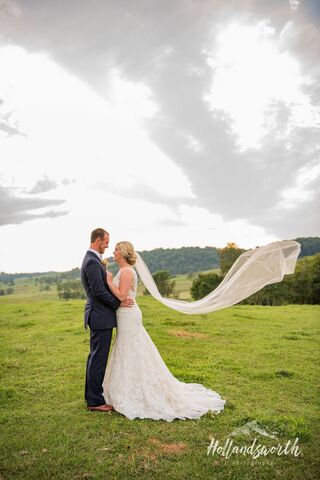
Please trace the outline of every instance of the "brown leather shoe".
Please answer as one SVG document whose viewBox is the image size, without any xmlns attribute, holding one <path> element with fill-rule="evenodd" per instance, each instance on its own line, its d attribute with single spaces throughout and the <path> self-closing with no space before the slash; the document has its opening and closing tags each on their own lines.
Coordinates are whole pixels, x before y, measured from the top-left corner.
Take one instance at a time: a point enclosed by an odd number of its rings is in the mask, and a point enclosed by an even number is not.
<svg viewBox="0 0 320 480">
<path fill-rule="evenodd" d="M 87 407 L 87 410 L 92 411 L 90 410 L 94 411 L 96 410 L 99 411 L 111 411 L 113 410 L 113 406 L 105 404 L 104 405 L 93 407 Z"/>
</svg>

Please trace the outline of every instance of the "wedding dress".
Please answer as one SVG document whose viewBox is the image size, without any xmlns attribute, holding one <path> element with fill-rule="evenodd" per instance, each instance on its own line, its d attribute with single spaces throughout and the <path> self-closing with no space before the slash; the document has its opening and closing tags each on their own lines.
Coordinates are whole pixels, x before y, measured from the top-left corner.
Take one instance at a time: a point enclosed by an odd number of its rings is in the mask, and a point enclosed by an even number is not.
<svg viewBox="0 0 320 480">
<path fill-rule="evenodd" d="M 134 307 L 119 307 L 117 311 L 117 336 L 106 369 L 103 384 L 105 402 L 112 405 L 116 411 L 124 415 L 129 419 L 139 418 L 144 419 L 165 420 L 169 422 L 175 419 L 197 419 L 209 411 L 219 413 L 224 407 L 225 401 L 216 392 L 196 383 L 190 384 L 182 382 L 175 378 L 168 369 L 155 345 L 143 325 L 141 311 L 135 300 Z M 137 272 L 131 267 L 125 267 L 131 269 L 133 274 L 133 282 L 127 297 L 135 299 L 137 292 Z M 121 268 L 113 280 L 114 284 L 119 287 L 121 272 Z"/>
</svg>

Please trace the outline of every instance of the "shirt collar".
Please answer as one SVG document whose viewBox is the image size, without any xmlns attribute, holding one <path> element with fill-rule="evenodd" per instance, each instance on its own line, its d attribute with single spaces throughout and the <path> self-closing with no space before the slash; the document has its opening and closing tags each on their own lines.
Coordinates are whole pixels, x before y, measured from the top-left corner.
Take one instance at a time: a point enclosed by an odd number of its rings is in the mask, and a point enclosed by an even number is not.
<svg viewBox="0 0 320 480">
<path fill-rule="evenodd" d="M 88 251 L 95 253 L 97 257 L 101 260 L 102 260 L 102 255 L 97 251 L 91 248 L 89 248 Z"/>
</svg>

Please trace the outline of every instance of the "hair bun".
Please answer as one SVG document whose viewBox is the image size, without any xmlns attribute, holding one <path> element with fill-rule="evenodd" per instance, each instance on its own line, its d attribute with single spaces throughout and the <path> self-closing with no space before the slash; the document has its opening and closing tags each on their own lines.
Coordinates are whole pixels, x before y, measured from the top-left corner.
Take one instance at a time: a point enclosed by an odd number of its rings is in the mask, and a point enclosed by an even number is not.
<svg viewBox="0 0 320 480">
<path fill-rule="evenodd" d="M 135 251 L 132 243 L 127 241 L 122 241 L 117 243 L 117 245 L 119 248 L 122 255 L 128 263 L 128 264 L 132 266 L 136 263 L 137 257 L 137 255 Z"/>
</svg>

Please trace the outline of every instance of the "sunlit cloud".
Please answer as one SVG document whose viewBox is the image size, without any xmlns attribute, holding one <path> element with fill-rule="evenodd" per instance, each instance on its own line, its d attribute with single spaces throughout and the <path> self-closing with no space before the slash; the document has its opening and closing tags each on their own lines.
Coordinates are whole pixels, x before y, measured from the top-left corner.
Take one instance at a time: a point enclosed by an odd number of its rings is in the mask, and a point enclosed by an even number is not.
<svg viewBox="0 0 320 480">
<path fill-rule="evenodd" d="M 298 0 L 288 0 L 291 8 L 294 11 L 296 11 L 298 8 L 300 4 L 300 1 Z"/>
<path fill-rule="evenodd" d="M 298 61 L 280 48 L 280 37 L 276 34 L 276 30 L 266 22 L 261 22 L 256 25 L 240 24 L 235 23 L 219 28 L 215 38 L 216 42 L 212 51 L 208 50 L 203 51 L 213 72 L 213 78 L 210 91 L 205 97 L 212 111 L 221 110 L 225 112 L 230 116 L 232 132 L 237 135 L 237 145 L 241 151 L 251 148 L 260 149 L 263 140 L 267 133 L 276 125 L 274 115 L 277 105 L 282 105 L 290 109 L 290 117 L 287 123 L 286 131 L 281 133 L 288 136 L 294 126 L 306 125 L 313 126 L 319 122 L 320 116 L 319 111 L 312 106 L 308 97 L 303 91 L 303 87 L 310 84 L 311 80 L 302 74 Z"/>
<path fill-rule="evenodd" d="M 282 199 L 278 206 L 280 208 L 289 209 L 293 209 L 302 202 L 307 202 L 313 199 L 320 190 L 320 163 L 312 166 L 309 165 L 305 167 L 301 168 L 296 179 L 295 184 L 293 187 L 287 189 L 282 192 Z"/>
</svg>

